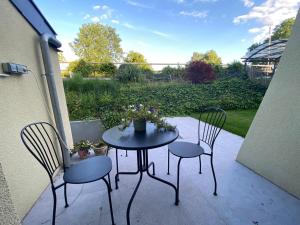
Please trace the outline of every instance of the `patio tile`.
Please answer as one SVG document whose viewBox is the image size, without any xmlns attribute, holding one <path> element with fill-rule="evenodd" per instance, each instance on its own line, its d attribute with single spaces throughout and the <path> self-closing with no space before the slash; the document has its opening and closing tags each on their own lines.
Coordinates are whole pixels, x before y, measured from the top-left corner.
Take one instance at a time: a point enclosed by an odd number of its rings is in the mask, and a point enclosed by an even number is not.
<svg viewBox="0 0 300 225">
<path fill-rule="evenodd" d="M 243 138 L 222 130 L 215 146 L 215 167 L 218 184 L 218 196 L 213 196 L 213 179 L 208 157 L 202 156 L 202 175 L 198 174 L 199 165 L 197 159 L 184 159 L 181 164 L 180 197 L 179 207 L 174 205 L 175 197 L 173 189 L 144 175 L 143 180 L 131 208 L 131 225 L 139 224 L 144 225 L 256 225 L 295 225 L 300 224 L 300 201 L 234 160 L 243 141 Z M 103 182 L 99 181 L 90 184 L 78 185 L 68 185 L 69 208 L 64 209 L 63 190 L 58 190 L 57 224 L 91 225 L 98 224 L 107 225 L 111 224 L 106 188 Z M 138 176 L 120 175 L 119 189 L 115 190 L 114 180 L 115 170 L 114 164 L 111 176 L 113 189 L 112 198 L 116 225 L 126 225 L 126 208 L 134 188 L 138 180 Z M 49 186 L 23 221 L 23 225 L 41 224 L 45 225 L 51 224 L 52 196 Z M 174 184 L 176 180 L 177 157 L 171 156 L 171 175 L 167 175 L 167 146 L 156 149 L 150 150 L 149 154 L 150 160 L 154 160 L 156 167 L 156 175 Z M 197 120 L 189 117 L 167 118 L 173 124 L 177 124 L 181 137 L 180 141 L 197 141 Z M 136 157 L 135 152 L 128 152 L 129 156 L 125 158 L 125 151 L 119 151 L 119 170 L 136 170 Z M 108 153 L 115 164 L 115 149 Z M 61 176 L 57 176 L 57 183 L 61 183 Z"/>
</svg>

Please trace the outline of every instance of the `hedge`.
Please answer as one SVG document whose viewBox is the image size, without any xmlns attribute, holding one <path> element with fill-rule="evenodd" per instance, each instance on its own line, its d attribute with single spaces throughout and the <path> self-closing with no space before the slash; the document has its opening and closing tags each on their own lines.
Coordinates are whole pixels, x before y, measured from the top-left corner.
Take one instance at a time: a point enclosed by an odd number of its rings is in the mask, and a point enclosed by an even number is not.
<svg viewBox="0 0 300 225">
<path fill-rule="evenodd" d="M 90 118 L 101 118 L 106 128 L 108 128 L 118 124 L 122 118 L 122 114 L 125 108 L 129 105 L 139 103 L 158 106 L 162 115 L 166 116 L 189 115 L 209 106 L 219 106 L 225 110 L 242 109 L 257 109 L 265 93 L 265 87 L 255 84 L 250 81 L 237 78 L 233 78 L 221 80 L 217 80 L 210 84 L 165 83 L 141 83 L 121 84 L 117 81 L 89 80 L 89 81 L 76 78 L 78 80 L 70 79 L 64 81 L 67 103 L 71 120 L 80 120 Z"/>
</svg>

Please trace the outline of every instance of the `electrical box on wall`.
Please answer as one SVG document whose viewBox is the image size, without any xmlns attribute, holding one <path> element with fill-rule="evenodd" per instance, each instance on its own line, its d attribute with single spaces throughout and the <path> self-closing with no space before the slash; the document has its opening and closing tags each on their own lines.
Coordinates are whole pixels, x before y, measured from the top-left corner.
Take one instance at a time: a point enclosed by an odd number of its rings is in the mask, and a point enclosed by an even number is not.
<svg viewBox="0 0 300 225">
<path fill-rule="evenodd" d="M 27 74 L 28 72 L 27 66 L 19 64 L 13 63 L 2 63 L 2 68 L 4 73 L 14 75 L 20 75 Z"/>
</svg>

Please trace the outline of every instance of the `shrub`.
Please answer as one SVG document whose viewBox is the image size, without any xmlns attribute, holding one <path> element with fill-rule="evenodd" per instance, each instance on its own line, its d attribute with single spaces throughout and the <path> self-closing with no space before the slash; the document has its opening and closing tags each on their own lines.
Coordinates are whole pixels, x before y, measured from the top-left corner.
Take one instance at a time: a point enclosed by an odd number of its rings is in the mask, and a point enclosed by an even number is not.
<svg viewBox="0 0 300 225">
<path fill-rule="evenodd" d="M 162 68 L 161 74 L 162 76 L 167 77 L 171 80 L 181 80 L 183 78 L 184 74 L 184 68 L 179 68 L 181 67 L 174 68 L 169 66 Z"/>
<path fill-rule="evenodd" d="M 83 77 L 87 77 L 91 75 L 93 71 L 93 66 L 85 61 L 86 60 L 81 59 L 80 60 L 71 62 L 69 65 L 68 70 L 72 72 L 72 73 L 79 74 Z"/>
<path fill-rule="evenodd" d="M 152 83 L 140 83 L 120 84 L 115 81 L 93 80 L 84 80 L 80 76 L 64 81 L 66 97 L 70 118 L 72 120 L 79 120 L 89 118 L 100 118 L 106 128 L 118 125 L 124 117 L 124 109 L 130 105 L 140 103 L 146 105 L 156 105 L 160 110 L 161 115 L 168 116 L 189 115 L 209 106 L 218 106 L 226 110 L 241 109 L 257 109 L 264 95 L 266 88 L 260 85 L 255 84 L 250 81 L 237 78 L 232 78 L 215 81 L 209 84 L 202 84 L 192 85 L 188 83 L 164 83 L 160 82 Z"/>
<path fill-rule="evenodd" d="M 207 83 L 212 81 L 215 80 L 216 77 L 214 72 L 212 66 L 202 61 L 192 61 L 194 62 L 190 62 L 185 71 L 185 79 L 190 81 L 193 83 Z"/>
<path fill-rule="evenodd" d="M 223 78 L 227 76 L 226 71 L 225 67 L 224 69 L 222 65 L 212 65 L 214 73 L 215 73 L 217 79 Z"/>
<path fill-rule="evenodd" d="M 227 76 L 234 77 L 238 77 L 243 79 L 247 78 L 247 75 L 243 64 L 237 61 L 235 61 L 228 65 L 228 66 L 226 70 L 226 72 Z"/>
<path fill-rule="evenodd" d="M 117 68 L 113 63 L 102 63 L 100 64 L 95 64 L 93 65 L 96 77 L 97 76 L 112 77 L 116 74 Z"/>
<path fill-rule="evenodd" d="M 128 82 L 137 82 L 142 80 L 143 76 L 141 69 L 136 66 L 137 65 L 129 64 L 122 64 L 118 69 L 117 73 L 116 74 L 116 79 L 120 81 L 121 82 L 127 83 Z"/>
</svg>

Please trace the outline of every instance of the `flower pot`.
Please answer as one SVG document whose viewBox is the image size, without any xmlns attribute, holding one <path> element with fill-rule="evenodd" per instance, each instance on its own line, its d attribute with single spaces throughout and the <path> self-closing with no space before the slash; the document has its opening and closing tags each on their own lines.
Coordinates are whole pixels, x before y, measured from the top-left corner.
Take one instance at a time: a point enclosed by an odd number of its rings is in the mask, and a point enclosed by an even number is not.
<svg viewBox="0 0 300 225">
<path fill-rule="evenodd" d="M 100 147 L 95 147 L 94 150 L 95 155 L 98 155 L 96 156 L 101 155 L 105 155 L 107 151 L 107 146 L 104 146 Z"/>
<path fill-rule="evenodd" d="M 80 159 L 86 159 L 89 153 L 89 148 L 83 148 L 78 150 L 78 154 Z"/>
<path fill-rule="evenodd" d="M 136 132 L 145 132 L 146 130 L 146 120 L 144 119 L 140 119 L 138 120 L 133 120 L 133 122 L 134 128 Z"/>
</svg>

